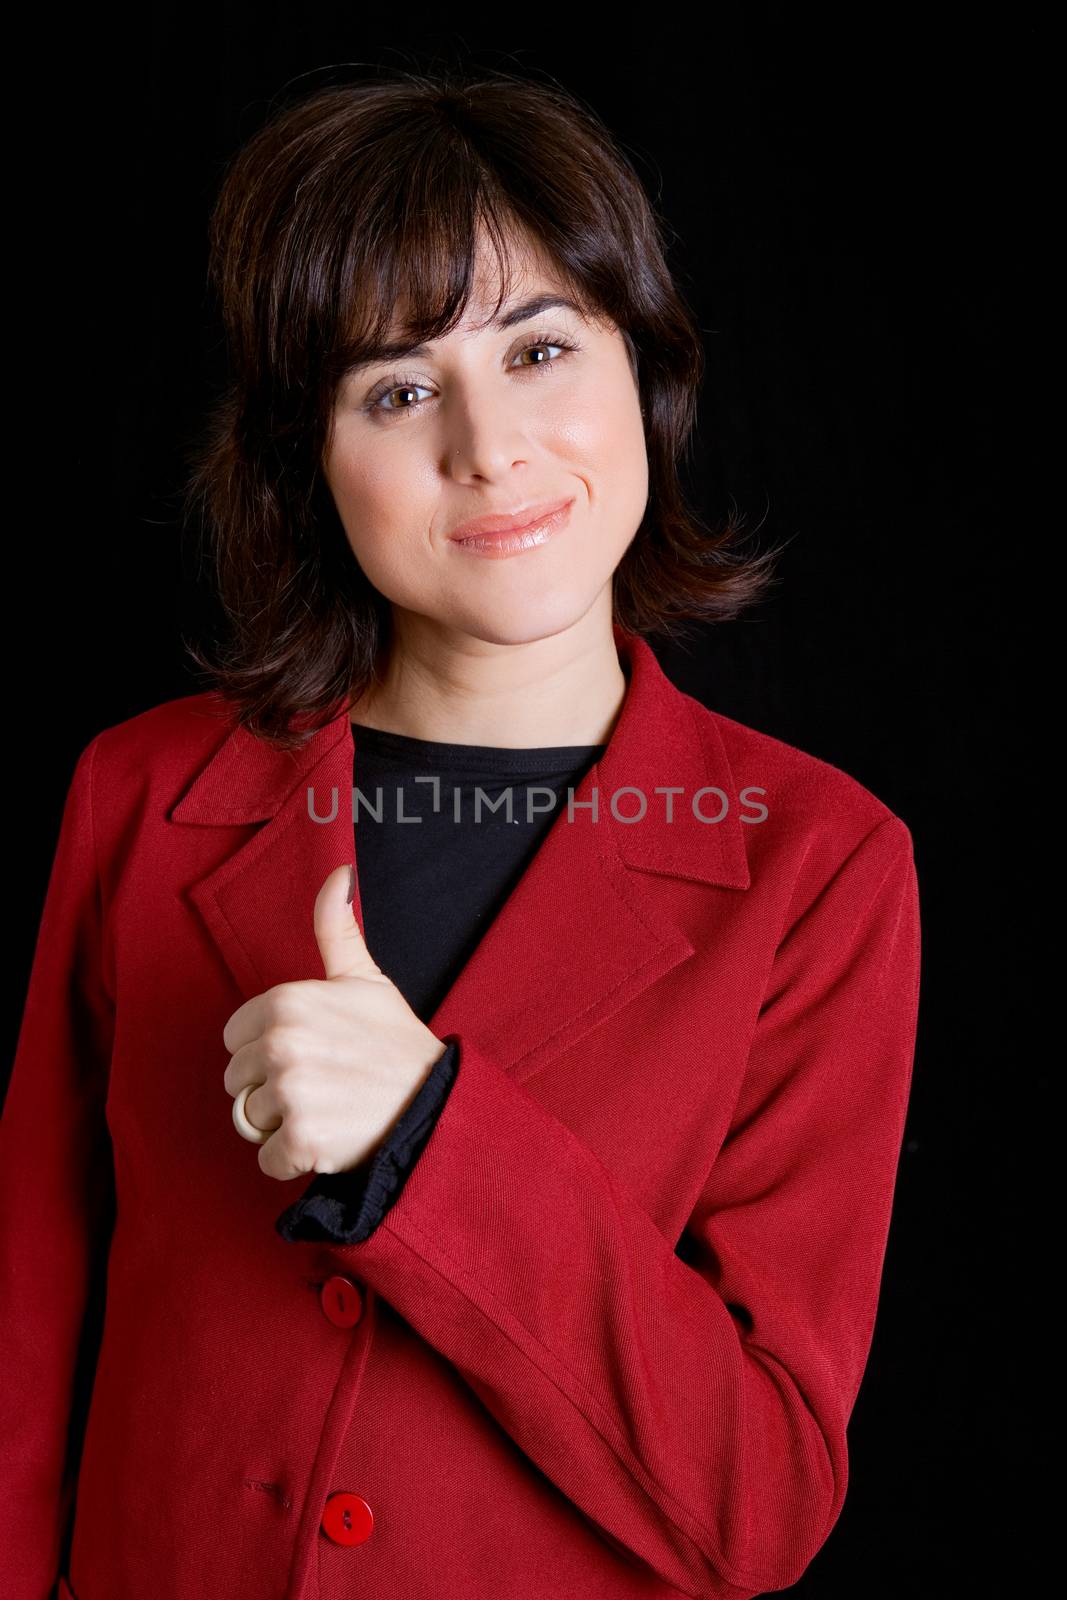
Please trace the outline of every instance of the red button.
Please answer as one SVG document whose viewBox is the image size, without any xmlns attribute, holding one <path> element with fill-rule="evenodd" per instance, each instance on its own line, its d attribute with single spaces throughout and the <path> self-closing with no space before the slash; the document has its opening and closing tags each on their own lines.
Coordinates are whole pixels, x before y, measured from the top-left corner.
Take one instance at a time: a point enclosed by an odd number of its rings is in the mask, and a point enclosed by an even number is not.
<svg viewBox="0 0 1067 1600">
<path fill-rule="evenodd" d="M 320 1293 L 320 1300 L 324 1313 L 329 1320 L 340 1327 L 351 1327 L 360 1320 L 363 1310 L 363 1301 L 359 1288 L 349 1279 L 341 1275 L 333 1275 L 323 1284 Z"/>
<path fill-rule="evenodd" d="M 358 1494 L 347 1492 L 339 1492 L 328 1497 L 321 1523 L 322 1530 L 332 1541 L 340 1545 L 353 1546 L 362 1543 L 370 1536 L 373 1526 L 373 1515 L 367 1502 Z"/>
</svg>

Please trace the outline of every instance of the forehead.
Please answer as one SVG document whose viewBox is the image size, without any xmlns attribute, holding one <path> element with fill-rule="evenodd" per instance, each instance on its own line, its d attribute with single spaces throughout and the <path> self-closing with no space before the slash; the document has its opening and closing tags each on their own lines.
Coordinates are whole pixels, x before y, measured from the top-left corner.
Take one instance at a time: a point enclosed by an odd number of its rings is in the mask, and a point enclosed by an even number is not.
<svg viewBox="0 0 1067 1600">
<path fill-rule="evenodd" d="M 474 332 L 491 325 L 503 306 L 541 294 L 552 294 L 578 301 L 576 289 L 558 269 L 543 246 L 518 227 L 511 229 L 500 243 L 499 253 L 484 224 L 475 235 L 471 289 L 454 333 Z M 399 336 L 412 325 L 413 305 L 406 296 L 401 295 L 392 310 L 391 332 Z"/>
</svg>

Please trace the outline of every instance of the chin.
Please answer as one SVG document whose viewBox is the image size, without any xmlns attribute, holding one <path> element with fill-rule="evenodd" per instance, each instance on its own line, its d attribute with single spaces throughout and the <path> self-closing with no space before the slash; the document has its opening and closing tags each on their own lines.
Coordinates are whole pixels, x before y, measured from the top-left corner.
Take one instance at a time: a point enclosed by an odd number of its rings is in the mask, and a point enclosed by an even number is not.
<svg viewBox="0 0 1067 1600">
<path fill-rule="evenodd" d="M 480 611 L 462 624 L 465 631 L 486 642 L 501 645 L 522 645 L 557 636 L 579 623 L 589 610 L 592 600 L 584 598 L 549 596 L 542 598 L 523 596 L 514 602 L 493 607 L 492 611 Z"/>
</svg>

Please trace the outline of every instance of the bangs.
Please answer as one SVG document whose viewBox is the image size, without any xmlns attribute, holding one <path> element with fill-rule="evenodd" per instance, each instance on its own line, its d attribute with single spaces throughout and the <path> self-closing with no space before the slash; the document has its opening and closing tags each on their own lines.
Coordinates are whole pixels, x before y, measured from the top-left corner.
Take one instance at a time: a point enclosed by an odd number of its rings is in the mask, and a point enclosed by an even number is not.
<svg viewBox="0 0 1067 1600">
<path fill-rule="evenodd" d="M 332 379 L 361 362 L 399 359 L 405 346 L 434 342 L 448 335 L 462 319 L 477 287 L 478 246 L 484 237 L 495 263 L 496 294 L 476 328 L 486 327 L 498 318 L 519 284 L 535 276 L 568 296 L 589 321 L 607 313 L 569 261 L 554 253 L 546 241 L 544 213 L 534 223 L 477 165 L 456 160 L 440 168 L 436 161 L 413 165 L 401 187 L 384 196 L 369 216 L 366 195 L 360 197 L 359 228 L 353 230 L 339 292 L 336 337 L 325 364 Z"/>
</svg>

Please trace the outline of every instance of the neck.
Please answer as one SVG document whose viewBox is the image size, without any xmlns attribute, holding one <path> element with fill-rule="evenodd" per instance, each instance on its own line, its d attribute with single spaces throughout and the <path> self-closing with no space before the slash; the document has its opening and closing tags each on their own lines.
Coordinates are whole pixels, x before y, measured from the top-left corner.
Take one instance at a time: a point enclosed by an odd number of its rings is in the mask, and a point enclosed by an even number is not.
<svg viewBox="0 0 1067 1600">
<path fill-rule="evenodd" d="M 488 641 L 458 632 L 400 625 L 394 628 L 388 663 L 383 678 L 349 706 L 350 719 L 362 725 L 430 741 L 512 748 L 607 744 L 624 701 L 628 683 L 608 620 L 606 628 L 572 628 L 556 635 L 519 643 Z"/>
</svg>

